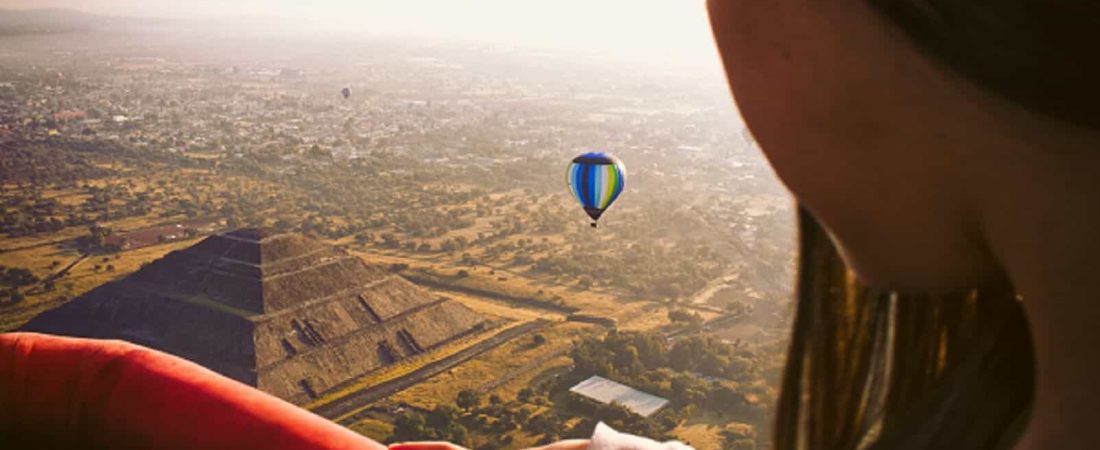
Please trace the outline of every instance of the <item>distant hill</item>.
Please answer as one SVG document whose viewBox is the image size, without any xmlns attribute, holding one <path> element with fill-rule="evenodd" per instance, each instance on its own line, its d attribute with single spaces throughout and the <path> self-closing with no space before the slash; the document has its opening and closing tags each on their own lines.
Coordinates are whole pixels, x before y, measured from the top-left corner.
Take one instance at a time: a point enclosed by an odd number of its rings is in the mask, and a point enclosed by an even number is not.
<svg viewBox="0 0 1100 450">
<path fill-rule="evenodd" d="M 0 36 L 5 36 L 35 34 L 47 34 L 76 33 L 134 28 L 153 24 L 149 22 L 165 22 L 165 19 L 150 19 L 99 15 L 70 9 L 50 8 L 24 10 L 0 9 Z"/>
</svg>

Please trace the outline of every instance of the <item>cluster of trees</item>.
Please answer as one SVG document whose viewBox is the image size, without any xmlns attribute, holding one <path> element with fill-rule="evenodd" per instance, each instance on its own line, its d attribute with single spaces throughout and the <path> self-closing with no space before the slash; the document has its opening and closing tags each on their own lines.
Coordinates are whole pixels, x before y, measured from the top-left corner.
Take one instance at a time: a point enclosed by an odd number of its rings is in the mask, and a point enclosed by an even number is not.
<svg viewBox="0 0 1100 450">
<path fill-rule="evenodd" d="M 194 162 L 184 157 L 167 153 L 147 152 L 136 150 L 122 143 L 94 140 L 79 140 L 55 139 L 48 145 L 38 142 L 22 142 L 16 146 L 3 148 L 5 158 L 0 167 L 0 180 L 15 183 L 15 190 L 0 185 L 0 192 L 5 200 L 0 221 L 0 232 L 14 236 L 57 231 L 63 228 L 149 214 L 155 200 L 134 190 L 132 180 L 124 183 L 116 182 L 120 172 L 112 168 L 120 164 L 143 169 L 142 173 L 154 173 L 196 166 Z M 43 198 L 46 189 L 73 189 L 88 197 L 80 204 L 58 202 L 52 198 Z M 107 180 L 103 186 L 87 183 L 91 180 Z"/>
<path fill-rule="evenodd" d="M 600 420 L 619 430 L 658 439 L 672 439 L 671 431 L 698 411 L 706 410 L 732 419 L 722 432 L 723 449 L 752 450 L 757 447 L 757 427 L 765 427 L 769 417 L 767 407 L 773 394 L 763 383 L 755 366 L 755 354 L 742 346 L 726 344 L 705 336 L 690 336 L 670 344 L 658 333 L 612 331 L 601 338 L 587 338 L 575 343 L 573 350 L 574 368 L 570 373 L 520 390 L 515 400 L 506 402 L 494 394 L 485 399 L 476 390 L 459 391 L 453 405 L 441 404 L 429 411 L 407 411 L 397 418 L 391 441 L 434 439 L 449 440 L 478 450 L 502 448 L 512 442 L 513 431 L 535 436 L 541 444 L 567 438 L 587 438 Z M 642 417 L 617 404 L 601 404 L 573 395 L 559 395 L 580 380 L 594 373 L 669 399 L 670 405 L 651 417 Z"/>
<path fill-rule="evenodd" d="M 551 410 L 537 414 L 537 405 L 546 406 L 549 402 L 543 397 L 535 397 L 532 393 L 510 402 L 504 402 L 498 395 L 492 395 L 484 402 L 481 394 L 473 390 L 463 390 L 456 396 L 455 405 L 440 404 L 427 411 L 406 410 L 396 418 L 392 435 L 387 440 L 396 442 L 416 440 L 445 440 L 478 450 L 493 450 L 501 448 L 512 442 L 512 433 L 521 430 L 533 435 L 547 435 L 547 441 L 558 438 L 564 431 L 564 421 Z"/>
<path fill-rule="evenodd" d="M 653 295 L 667 298 L 684 296 L 700 289 L 710 280 L 718 276 L 728 267 L 722 259 L 715 256 L 708 246 L 701 244 L 685 244 L 669 246 L 636 245 L 638 241 L 624 241 L 632 244 L 615 246 L 616 251 L 600 250 L 604 247 L 595 242 L 588 246 L 582 242 L 562 249 L 556 253 L 534 259 L 531 271 L 536 274 L 545 274 L 579 280 L 583 277 L 589 277 L 594 283 L 619 289 L 635 295 Z"/>
<path fill-rule="evenodd" d="M 700 408 L 732 416 L 740 421 L 760 424 L 767 416 L 766 406 L 774 394 L 764 383 L 760 359 L 756 352 L 742 345 L 727 344 L 706 335 L 692 335 L 677 340 L 669 345 L 663 335 L 653 332 L 625 332 L 611 331 L 602 338 L 586 338 L 576 342 L 571 352 L 574 362 L 574 372 L 579 377 L 596 374 L 669 399 L 673 408 L 687 415 Z"/>
<path fill-rule="evenodd" d="M 720 433 L 722 440 L 722 448 L 729 450 L 755 450 L 757 447 L 756 441 L 758 437 L 757 431 L 754 427 L 744 424 L 732 424 L 726 426 Z"/>
<path fill-rule="evenodd" d="M 21 191 L 31 187 L 41 187 L 52 183 L 63 182 L 67 180 L 100 178 L 110 173 L 109 170 L 101 168 L 81 155 L 69 152 L 62 148 L 22 142 L 17 145 L 4 145 L 0 150 L 4 155 L 3 161 L 0 165 L 0 180 L 5 180 L 5 183 L 13 183 Z"/>
<path fill-rule="evenodd" d="M 601 404 L 584 401 L 574 397 L 565 397 L 566 404 L 555 404 L 550 398 L 550 390 L 557 389 L 557 385 L 544 384 L 533 388 L 524 388 L 518 394 L 516 400 L 505 402 L 497 395 L 490 395 L 486 402 L 477 391 L 465 390 L 458 392 L 454 405 L 440 404 L 431 410 L 423 412 L 407 410 L 395 419 L 393 433 L 388 440 L 398 441 L 434 439 L 447 440 L 477 449 L 494 450 L 511 444 L 515 431 L 537 437 L 538 443 L 543 444 L 569 438 L 588 438 L 597 423 L 602 421 L 618 430 L 658 439 L 671 439 L 669 432 L 683 419 L 674 412 L 661 413 L 651 418 L 642 417 L 617 404 Z M 570 417 L 580 417 L 579 421 L 568 424 Z"/>
<path fill-rule="evenodd" d="M 485 399 L 477 390 L 461 390 L 452 404 L 440 404 L 428 411 L 407 410 L 396 418 L 391 441 L 436 439 L 454 442 L 477 450 L 503 448 L 511 443 L 515 431 L 536 437 L 539 443 L 590 436 L 596 424 L 601 421 L 619 430 L 660 440 L 673 439 L 672 430 L 699 411 L 706 410 L 732 419 L 721 431 L 722 447 L 737 450 L 756 450 L 759 427 L 766 427 L 771 391 L 763 385 L 755 366 L 754 353 L 742 346 L 726 344 L 704 336 L 691 336 L 670 344 L 658 333 L 612 331 L 601 338 L 587 338 L 575 343 L 573 350 L 574 368 L 570 373 L 521 389 L 515 400 L 505 401 L 496 394 Z M 596 373 L 671 400 L 670 405 L 651 417 L 642 417 L 615 403 L 603 404 L 572 395 L 560 395 L 579 380 Z M 727 365 L 712 367 L 716 361 Z"/>
<path fill-rule="evenodd" d="M 0 297 L 9 302 L 16 303 L 23 300 L 24 295 L 21 291 L 22 288 L 33 285 L 39 282 L 39 278 L 30 271 L 23 268 L 11 268 L 0 265 Z"/>
<path fill-rule="evenodd" d="M 56 232 L 66 227 L 87 225 L 96 221 L 143 214 L 148 210 L 132 202 L 112 207 L 109 199 L 103 200 L 103 191 L 96 189 L 85 188 L 85 193 L 95 190 L 97 195 L 90 195 L 81 206 L 60 203 L 56 198 L 44 198 L 44 191 L 38 187 L 21 192 L 8 192 L 4 197 L 4 204 L 0 216 L 0 231 L 11 236 L 21 236 L 42 233 Z"/>
<path fill-rule="evenodd" d="M 425 414 L 411 410 L 406 411 L 395 418 L 393 433 L 389 440 L 399 442 L 430 440 L 442 440 L 465 446 L 469 445 L 469 431 L 461 422 L 461 412 L 455 407 L 445 404 L 441 404 Z"/>
<path fill-rule="evenodd" d="M 704 322 L 703 316 L 696 312 L 691 312 L 681 309 L 674 309 L 669 311 L 668 316 L 669 319 L 672 323 L 684 325 L 691 327 L 700 327 Z"/>
<path fill-rule="evenodd" d="M 113 230 L 108 227 L 99 226 L 98 224 L 94 224 L 88 228 L 88 234 L 77 238 L 77 246 L 87 253 L 114 251 L 119 249 L 107 245 L 107 238 L 114 234 Z"/>
</svg>

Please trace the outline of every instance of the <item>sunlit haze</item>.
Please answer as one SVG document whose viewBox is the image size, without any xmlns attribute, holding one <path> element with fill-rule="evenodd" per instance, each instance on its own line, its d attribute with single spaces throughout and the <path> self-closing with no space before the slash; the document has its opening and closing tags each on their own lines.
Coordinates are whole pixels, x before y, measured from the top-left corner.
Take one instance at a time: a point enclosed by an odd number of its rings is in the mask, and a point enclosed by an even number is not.
<svg viewBox="0 0 1100 450">
<path fill-rule="evenodd" d="M 73 8 L 93 13 L 206 19 L 271 18 L 294 20 L 299 29 L 319 33 L 389 34 L 510 43 L 560 49 L 584 49 L 657 63 L 715 67 L 716 59 L 702 0 L 562 0 L 550 2 L 539 0 L 250 0 L 229 2 L 209 0 L 178 1 L 90 0 L 75 2 L 60 0 L 0 0 L 0 8 Z"/>
</svg>

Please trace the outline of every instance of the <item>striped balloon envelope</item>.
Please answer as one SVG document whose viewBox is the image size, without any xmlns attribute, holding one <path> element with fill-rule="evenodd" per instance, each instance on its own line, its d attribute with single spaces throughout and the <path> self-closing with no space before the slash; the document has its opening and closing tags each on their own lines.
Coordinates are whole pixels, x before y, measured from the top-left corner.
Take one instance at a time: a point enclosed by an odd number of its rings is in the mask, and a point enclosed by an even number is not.
<svg viewBox="0 0 1100 450">
<path fill-rule="evenodd" d="M 566 181 L 572 194 L 581 204 L 585 211 L 593 220 L 592 227 L 596 227 L 596 222 L 607 208 L 611 206 L 621 193 L 625 185 L 626 171 L 625 167 L 621 161 L 614 157 L 606 154 L 593 152 L 583 154 L 574 158 L 566 173 Z"/>
</svg>

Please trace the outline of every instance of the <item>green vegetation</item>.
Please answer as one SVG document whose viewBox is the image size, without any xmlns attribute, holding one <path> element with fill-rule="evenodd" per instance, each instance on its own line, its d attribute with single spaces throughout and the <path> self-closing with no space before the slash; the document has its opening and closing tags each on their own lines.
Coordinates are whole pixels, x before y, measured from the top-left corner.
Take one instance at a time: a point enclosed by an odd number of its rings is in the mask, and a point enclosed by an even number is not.
<svg viewBox="0 0 1100 450">
<path fill-rule="evenodd" d="M 721 448 L 754 449 L 765 444 L 757 440 L 767 435 L 770 406 L 775 394 L 762 379 L 763 368 L 777 365 L 775 358 L 767 353 L 740 345 L 725 344 L 704 335 L 691 335 L 669 343 L 660 333 L 612 331 L 602 336 L 584 337 L 574 343 L 571 352 L 574 368 L 561 376 L 542 380 L 520 389 L 512 401 L 495 394 L 486 396 L 474 389 L 459 390 L 452 405 L 441 403 L 424 410 L 408 409 L 397 417 L 393 434 L 386 436 L 377 436 L 389 441 L 401 441 L 417 436 L 438 439 L 457 439 L 475 449 L 517 448 L 516 442 L 545 443 L 565 438 L 589 437 L 597 422 L 601 421 L 619 430 L 658 439 L 677 439 L 676 429 L 704 417 L 721 424 L 715 434 Z M 573 384 L 594 373 L 669 399 L 671 404 L 649 418 L 642 417 L 617 404 L 601 404 L 567 393 Z"/>
</svg>

